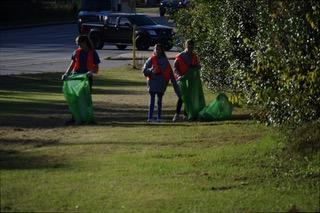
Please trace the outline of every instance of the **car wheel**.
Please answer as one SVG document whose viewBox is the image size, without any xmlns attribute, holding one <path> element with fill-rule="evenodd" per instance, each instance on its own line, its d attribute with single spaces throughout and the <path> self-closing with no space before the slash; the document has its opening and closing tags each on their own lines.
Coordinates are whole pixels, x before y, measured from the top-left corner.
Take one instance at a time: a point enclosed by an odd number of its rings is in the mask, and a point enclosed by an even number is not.
<svg viewBox="0 0 320 213">
<path fill-rule="evenodd" d="M 137 35 L 136 42 L 136 46 L 138 50 L 148 50 L 150 46 L 149 41 L 149 39 L 145 36 L 139 35 L 138 37 Z"/>
<path fill-rule="evenodd" d="M 160 6 L 159 11 L 160 16 L 164 16 L 165 15 L 166 9 L 162 7 L 161 8 Z"/>
<path fill-rule="evenodd" d="M 99 33 L 97 32 L 90 32 L 89 34 L 89 38 L 91 39 L 94 49 L 102 49 L 104 45 L 104 43 Z"/>
<path fill-rule="evenodd" d="M 123 50 L 126 49 L 127 45 L 116 45 L 116 46 L 119 50 Z"/>
</svg>

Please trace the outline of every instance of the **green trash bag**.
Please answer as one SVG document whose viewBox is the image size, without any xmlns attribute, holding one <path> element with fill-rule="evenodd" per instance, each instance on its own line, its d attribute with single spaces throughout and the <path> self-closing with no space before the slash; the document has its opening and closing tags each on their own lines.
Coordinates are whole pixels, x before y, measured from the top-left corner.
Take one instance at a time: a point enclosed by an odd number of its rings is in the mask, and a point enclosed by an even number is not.
<svg viewBox="0 0 320 213">
<path fill-rule="evenodd" d="M 93 114 L 93 110 L 91 94 L 88 78 L 86 74 L 73 74 L 66 79 L 63 84 L 63 90 L 64 96 L 68 104 L 69 109 L 72 114 L 76 124 L 79 124 L 84 122 L 88 123 L 93 121 L 94 119 Z"/>
<path fill-rule="evenodd" d="M 215 100 L 214 100 L 206 107 L 201 110 L 201 112 L 199 112 L 199 118 L 202 120 L 208 121 L 219 120 L 224 120 L 230 118 L 232 114 L 233 107 L 231 102 L 229 101 L 227 96 L 223 93 L 219 93 Z"/>
<path fill-rule="evenodd" d="M 181 92 L 181 97 L 183 101 L 187 115 L 188 120 L 193 120 L 198 118 L 198 114 L 205 106 L 205 100 L 200 77 L 199 71 L 195 69 L 190 68 L 186 74 L 181 78 L 179 79 L 178 84 L 180 88 Z"/>
</svg>

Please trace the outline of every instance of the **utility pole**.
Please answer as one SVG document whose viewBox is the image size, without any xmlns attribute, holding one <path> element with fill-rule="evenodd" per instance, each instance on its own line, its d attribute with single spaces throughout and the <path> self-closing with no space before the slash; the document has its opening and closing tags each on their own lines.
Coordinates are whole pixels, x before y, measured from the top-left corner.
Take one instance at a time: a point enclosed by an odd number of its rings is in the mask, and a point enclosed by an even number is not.
<svg viewBox="0 0 320 213">
<path fill-rule="evenodd" d="M 132 34 L 133 51 L 133 55 L 132 59 L 133 67 L 134 69 L 138 68 L 136 66 L 136 35 L 135 33 L 136 29 L 136 25 L 133 25 Z"/>
<path fill-rule="evenodd" d="M 131 12 L 134 12 L 135 14 L 136 10 L 136 0 L 129 0 L 129 5 L 128 5 L 130 8 Z"/>
</svg>

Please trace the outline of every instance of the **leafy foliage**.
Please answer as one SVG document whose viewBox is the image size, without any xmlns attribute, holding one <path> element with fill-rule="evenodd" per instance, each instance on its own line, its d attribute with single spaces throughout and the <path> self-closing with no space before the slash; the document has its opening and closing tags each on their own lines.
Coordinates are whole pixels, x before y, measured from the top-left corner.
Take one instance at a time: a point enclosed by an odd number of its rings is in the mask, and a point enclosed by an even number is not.
<svg viewBox="0 0 320 213">
<path fill-rule="evenodd" d="M 274 124 L 298 124 L 319 119 L 320 115 L 320 76 L 319 72 L 320 58 L 319 46 L 320 36 L 319 28 L 320 18 L 320 1 L 295 1 L 233 0 L 220 1 L 216 0 L 194 0 L 188 10 L 180 11 L 174 18 L 177 23 L 178 35 L 182 38 L 193 38 L 197 45 L 197 50 L 203 66 L 202 78 L 213 91 L 225 90 L 242 97 L 246 103 L 255 107 L 259 119 Z"/>
</svg>

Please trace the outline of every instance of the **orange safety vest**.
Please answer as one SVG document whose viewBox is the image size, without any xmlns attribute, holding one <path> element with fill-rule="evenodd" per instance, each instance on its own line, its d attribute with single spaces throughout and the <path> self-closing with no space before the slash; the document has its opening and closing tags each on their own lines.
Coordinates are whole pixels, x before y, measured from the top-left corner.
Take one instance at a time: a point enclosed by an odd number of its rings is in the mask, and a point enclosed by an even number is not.
<svg viewBox="0 0 320 213">
<path fill-rule="evenodd" d="M 93 71 L 95 69 L 96 65 L 94 63 L 94 52 L 93 50 L 89 50 L 88 54 L 87 55 L 87 61 L 86 66 L 87 64 L 87 68 L 89 71 Z M 75 71 L 79 70 L 80 66 L 80 54 L 82 50 L 83 49 L 79 48 L 77 49 L 76 50 L 75 54 L 74 65 L 73 70 Z"/>
<path fill-rule="evenodd" d="M 164 72 L 162 72 L 160 67 L 158 63 L 158 59 L 156 55 L 152 55 L 151 57 L 151 61 L 153 69 L 155 69 L 156 73 L 154 74 L 159 75 L 162 73 L 164 77 L 166 82 L 168 82 L 170 79 L 170 72 L 172 72 L 172 71 L 171 67 L 169 63 L 168 62 Z M 148 77 L 148 79 L 152 79 L 152 77 Z"/>
<path fill-rule="evenodd" d="M 192 63 L 188 64 L 186 62 L 181 55 L 182 54 L 178 54 L 176 57 L 176 59 L 178 63 L 178 71 L 179 71 L 181 76 L 185 75 L 188 72 L 190 65 L 196 65 L 198 64 L 198 60 L 196 55 L 194 54 L 192 54 L 191 62 Z"/>
</svg>

